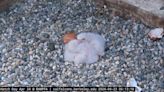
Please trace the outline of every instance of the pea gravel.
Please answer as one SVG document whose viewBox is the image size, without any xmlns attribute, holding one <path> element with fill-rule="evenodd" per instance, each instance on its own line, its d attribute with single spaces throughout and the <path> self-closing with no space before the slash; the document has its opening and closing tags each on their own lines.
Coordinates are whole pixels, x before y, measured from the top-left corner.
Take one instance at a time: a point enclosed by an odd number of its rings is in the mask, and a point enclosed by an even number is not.
<svg viewBox="0 0 164 92">
<path fill-rule="evenodd" d="M 113 16 L 113 11 L 104 7 L 101 8 L 96 6 L 95 2 L 91 0 L 26 0 L 22 1 L 11 7 L 8 11 L 0 12 L 0 86 L 97 86 L 95 87 L 104 86 L 126 86 L 126 83 L 129 78 L 133 77 L 137 80 L 138 84 L 143 90 L 145 92 L 162 92 L 164 88 L 164 38 L 158 41 L 152 42 L 146 35 L 152 28 L 146 26 L 138 20 L 134 21 L 132 18 L 124 19 L 118 16 Z M 77 33 L 87 31 L 96 32 L 102 35 L 106 40 L 105 55 L 99 59 L 99 61 L 93 64 L 88 65 L 84 64 L 80 64 L 79 66 L 75 66 L 72 62 L 68 62 L 63 60 L 63 49 L 64 45 L 62 42 L 62 37 L 65 33 L 72 31 Z"/>
</svg>

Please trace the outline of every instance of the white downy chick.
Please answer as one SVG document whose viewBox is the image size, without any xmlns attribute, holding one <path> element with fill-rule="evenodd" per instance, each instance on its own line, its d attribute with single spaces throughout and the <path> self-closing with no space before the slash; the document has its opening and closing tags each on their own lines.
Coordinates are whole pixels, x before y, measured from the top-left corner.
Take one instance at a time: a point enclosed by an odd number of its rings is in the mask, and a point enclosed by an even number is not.
<svg viewBox="0 0 164 92">
<path fill-rule="evenodd" d="M 77 53 L 79 53 L 78 49 L 77 48 L 79 44 L 79 41 L 75 39 L 76 40 L 71 40 L 70 42 L 65 45 L 64 58 L 66 61 L 74 61 L 74 59 Z"/>
<path fill-rule="evenodd" d="M 88 32 L 84 32 L 86 33 L 81 33 L 77 35 L 77 39 L 81 39 L 82 41 L 82 39 L 88 41 L 89 43 L 90 45 L 91 43 L 91 47 L 92 45 L 94 49 L 95 47 L 95 51 L 96 50 L 98 55 L 103 56 L 104 54 L 105 44 L 105 40 L 101 35 L 94 33 Z"/>
<path fill-rule="evenodd" d="M 79 39 L 75 40 L 77 39 L 71 41 L 65 45 L 65 50 L 64 57 L 65 55 L 65 60 L 70 61 L 75 61 L 73 62 L 77 65 L 81 63 L 85 63 L 90 64 L 96 62 L 98 59 L 98 55 L 96 53 L 95 49 L 93 48 L 92 47 L 87 41 L 83 40 L 77 40 Z"/>
<path fill-rule="evenodd" d="M 74 60 L 75 64 L 83 63 L 90 64 L 96 62 L 98 59 L 98 55 L 96 54 L 96 50 L 93 48 L 92 47 L 88 42 L 84 40 L 80 40 L 81 42 L 77 48 L 80 52 L 76 54 L 75 58 L 75 62 Z"/>
<path fill-rule="evenodd" d="M 135 92 L 141 92 L 142 90 L 138 85 L 137 87 L 137 83 L 135 79 L 134 78 L 130 78 L 127 83 L 127 87 L 135 87 L 136 88 Z"/>
<path fill-rule="evenodd" d="M 65 45 L 64 59 L 67 61 L 73 61 L 77 66 L 79 63 L 83 63 L 90 64 L 96 62 L 98 60 L 99 56 L 103 55 L 104 53 L 105 39 L 100 36 L 100 35 L 93 33 L 81 33 L 77 36 L 77 40 L 76 38 L 71 40 L 67 43 Z M 69 37 L 71 37 L 70 35 Z"/>
</svg>

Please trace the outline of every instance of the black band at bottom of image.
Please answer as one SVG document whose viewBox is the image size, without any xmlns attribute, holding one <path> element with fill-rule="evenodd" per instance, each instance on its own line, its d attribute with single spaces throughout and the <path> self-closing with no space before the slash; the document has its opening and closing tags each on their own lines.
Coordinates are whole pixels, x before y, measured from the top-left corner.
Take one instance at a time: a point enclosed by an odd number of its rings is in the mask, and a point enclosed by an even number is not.
<svg viewBox="0 0 164 92">
<path fill-rule="evenodd" d="M 124 91 L 129 92 L 127 91 L 131 92 L 135 91 L 135 87 L 0 87 L 0 91 L 2 92 L 3 91 L 120 91 L 120 92 Z"/>
</svg>

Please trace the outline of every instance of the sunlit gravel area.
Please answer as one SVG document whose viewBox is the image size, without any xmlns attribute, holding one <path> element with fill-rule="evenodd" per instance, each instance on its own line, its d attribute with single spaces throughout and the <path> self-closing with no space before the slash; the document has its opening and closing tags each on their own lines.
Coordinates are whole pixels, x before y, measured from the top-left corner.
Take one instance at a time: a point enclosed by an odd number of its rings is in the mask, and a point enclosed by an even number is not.
<svg viewBox="0 0 164 92">
<path fill-rule="evenodd" d="M 132 18 L 126 19 L 126 20 L 118 16 L 114 16 L 113 12 L 105 7 L 103 8 L 97 7 L 93 0 L 26 0 L 22 0 L 8 10 L 0 13 L 0 86 L 69 86 L 81 86 L 86 87 L 94 86 L 99 87 L 106 86 L 126 86 L 127 80 L 132 77 L 134 77 L 144 92 L 161 92 L 164 88 L 164 37 L 158 41 L 152 41 L 148 38 L 147 34 L 152 28 L 145 25 L 141 22 Z M 63 56 L 64 49 L 64 45 L 62 39 L 63 35 L 68 32 L 72 32 L 73 31 L 77 33 L 86 31 L 99 33 L 101 35 L 106 39 L 105 55 L 98 60 L 98 62 L 91 64 L 80 64 L 77 66 L 72 62 L 64 61 Z"/>
</svg>

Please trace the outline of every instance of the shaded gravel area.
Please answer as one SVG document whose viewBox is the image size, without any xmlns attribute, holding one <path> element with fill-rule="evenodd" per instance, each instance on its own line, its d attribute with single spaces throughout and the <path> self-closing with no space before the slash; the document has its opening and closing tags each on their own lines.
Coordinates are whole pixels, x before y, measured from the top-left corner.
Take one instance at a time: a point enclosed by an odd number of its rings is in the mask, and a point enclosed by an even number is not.
<svg viewBox="0 0 164 92">
<path fill-rule="evenodd" d="M 154 42 L 149 39 L 146 35 L 152 28 L 147 27 L 142 23 L 131 18 L 125 20 L 117 16 L 113 16 L 112 11 L 104 7 L 105 8 L 96 7 L 95 3 L 90 0 L 24 0 L 10 8 L 8 11 L 0 13 L 0 86 L 98 86 L 126 86 L 126 83 L 129 78 L 134 77 L 137 81 L 139 86 L 142 87 L 144 92 L 161 92 L 164 88 L 164 38 L 158 41 Z M 98 62 L 89 65 L 83 64 L 76 66 L 72 62 L 68 62 L 63 60 L 63 49 L 64 45 L 62 42 L 62 38 L 65 33 L 70 31 L 74 31 L 77 33 L 87 31 L 96 32 L 102 35 L 107 40 L 106 45 L 105 54 Z"/>
</svg>

